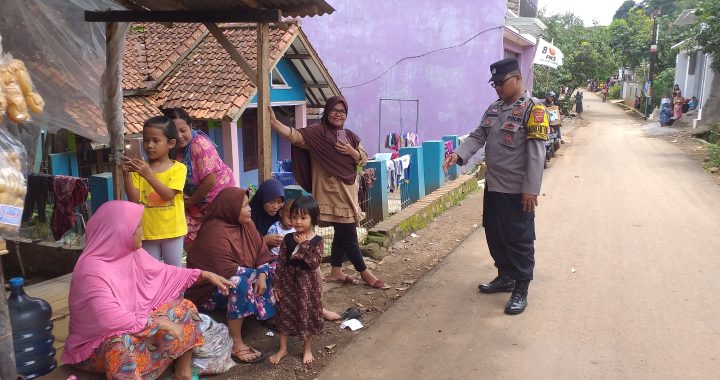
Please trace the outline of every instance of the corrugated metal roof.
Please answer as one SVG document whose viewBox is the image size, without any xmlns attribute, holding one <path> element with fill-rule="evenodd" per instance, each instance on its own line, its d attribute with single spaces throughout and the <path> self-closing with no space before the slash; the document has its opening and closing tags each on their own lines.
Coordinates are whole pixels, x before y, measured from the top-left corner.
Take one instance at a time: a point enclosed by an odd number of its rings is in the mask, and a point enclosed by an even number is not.
<svg viewBox="0 0 720 380">
<path fill-rule="evenodd" d="M 280 9 L 284 17 L 298 17 L 319 16 L 332 13 L 335 10 L 324 0 L 113 0 L 117 3 L 124 7 L 131 9 L 138 9 L 142 8 L 150 10 L 224 10 L 240 8 L 271 9 Z"/>
</svg>

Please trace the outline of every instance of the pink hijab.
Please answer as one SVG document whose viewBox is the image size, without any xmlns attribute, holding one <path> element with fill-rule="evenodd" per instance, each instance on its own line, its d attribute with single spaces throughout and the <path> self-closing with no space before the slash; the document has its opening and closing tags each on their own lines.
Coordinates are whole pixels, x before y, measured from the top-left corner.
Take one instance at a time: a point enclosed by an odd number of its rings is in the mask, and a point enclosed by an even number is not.
<svg viewBox="0 0 720 380">
<path fill-rule="evenodd" d="M 124 201 L 111 201 L 102 205 L 88 222 L 86 232 L 86 247 L 74 269 L 70 288 L 69 301 L 70 321 L 68 337 L 61 360 L 67 364 L 75 364 L 88 359 L 106 338 L 126 333 L 137 333 L 145 328 L 148 316 L 153 310 L 169 301 L 180 298 L 180 294 L 197 280 L 201 272 L 197 269 L 185 269 L 166 265 L 154 259 L 143 249 L 133 250 L 134 233 L 141 220 L 144 206 Z"/>
</svg>

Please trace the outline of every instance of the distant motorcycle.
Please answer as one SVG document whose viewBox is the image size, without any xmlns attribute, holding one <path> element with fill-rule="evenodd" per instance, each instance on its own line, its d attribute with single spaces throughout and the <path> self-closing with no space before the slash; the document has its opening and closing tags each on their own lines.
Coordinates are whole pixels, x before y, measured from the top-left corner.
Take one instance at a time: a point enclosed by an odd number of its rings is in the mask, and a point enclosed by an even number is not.
<svg viewBox="0 0 720 380">
<path fill-rule="evenodd" d="M 548 168 L 550 160 L 554 157 L 555 153 L 560 149 L 561 143 L 559 135 L 555 126 L 550 126 L 548 135 L 548 139 L 545 143 L 546 153 L 544 168 Z"/>
<path fill-rule="evenodd" d="M 549 124 L 550 124 L 548 132 L 548 139 L 545 143 L 546 151 L 546 157 L 544 167 L 547 168 L 551 159 L 553 158 L 556 152 L 560 149 L 561 143 L 560 135 L 557 129 L 561 127 L 560 110 L 558 106 L 554 105 L 554 93 L 551 92 L 546 99 L 545 105 L 548 115 Z"/>
</svg>

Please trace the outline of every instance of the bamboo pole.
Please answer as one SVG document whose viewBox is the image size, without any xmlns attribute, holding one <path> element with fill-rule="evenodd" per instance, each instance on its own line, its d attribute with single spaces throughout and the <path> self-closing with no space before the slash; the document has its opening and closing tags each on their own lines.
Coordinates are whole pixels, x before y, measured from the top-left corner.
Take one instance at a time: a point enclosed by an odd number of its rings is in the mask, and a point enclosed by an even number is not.
<svg viewBox="0 0 720 380">
<path fill-rule="evenodd" d="M 111 159 L 116 164 L 111 166 L 111 170 L 113 178 L 113 193 L 115 199 L 125 199 L 124 186 L 122 169 L 121 165 L 124 154 L 124 125 L 122 109 L 123 94 L 122 83 L 122 61 L 125 45 L 125 34 L 129 27 L 129 23 L 121 23 L 111 22 L 106 24 L 106 67 L 102 77 L 103 103 L 103 115 L 110 139 Z"/>
</svg>

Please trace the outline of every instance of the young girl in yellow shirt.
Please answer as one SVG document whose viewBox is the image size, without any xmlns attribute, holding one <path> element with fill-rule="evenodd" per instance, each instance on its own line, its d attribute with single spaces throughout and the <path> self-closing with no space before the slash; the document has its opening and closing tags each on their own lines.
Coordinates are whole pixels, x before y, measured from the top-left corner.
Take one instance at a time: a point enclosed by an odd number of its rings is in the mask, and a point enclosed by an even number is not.
<svg viewBox="0 0 720 380">
<path fill-rule="evenodd" d="M 123 168 L 124 182 L 128 200 L 146 206 L 142 217 L 143 235 L 143 248 L 151 255 L 157 259 L 178 267 L 182 267 L 183 238 L 187 233 L 183 195 L 187 169 L 185 165 L 170 158 L 176 156 L 177 130 L 172 120 L 162 115 L 147 120 L 143 127 L 143 145 L 148 161 L 124 157 Z"/>
</svg>

